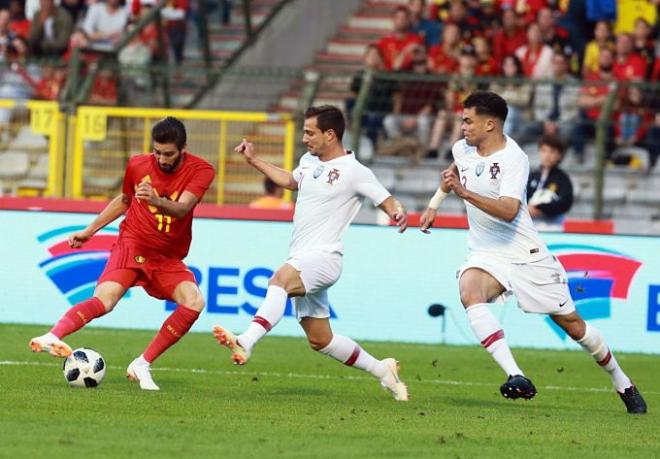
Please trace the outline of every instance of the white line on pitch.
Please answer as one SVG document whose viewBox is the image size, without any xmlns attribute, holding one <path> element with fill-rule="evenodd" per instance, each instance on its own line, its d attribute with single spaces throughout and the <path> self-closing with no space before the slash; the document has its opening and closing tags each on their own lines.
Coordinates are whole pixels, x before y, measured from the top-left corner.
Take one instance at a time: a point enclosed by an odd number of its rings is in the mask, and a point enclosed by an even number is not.
<svg viewBox="0 0 660 459">
<path fill-rule="evenodd" d="M 239 376 L 251 376 L 300 379 L 333 380 L 361 380 L 370 381 L 374 378 L 363 376 L 352 376 L 354 375 L 341 376 L 317 374 L 305 374 L 290 372 L 286 373 L 272 372 L 263 372 L 240 370 L 213 370 L 189 368 L 180 368 L 154 367 L 151 371 L 160 372 L 169 372 L 224 375 Z M 413 384 L 417 383 L 422 384 L 455 385 L 487 387 L 491 387 L 494 383 L 487 383 L 463 381 L 432 379 L 424 379 L 420 380 L 415 380 Z M 614 389 L 605 387 L 596 388 L 582 387 L 560 386 L 548 385 L 550 386 L 539 386 L 543 389 L 550 390 L 584 392 L 610 392 Z M 0 361 L 0 366 L 39 366 L 60 367 L 57 364 L 42 362 L 20 361 Z M 106 367 L 114 370 L 123 370 L 124 367 L 114 365 Z M 660 395 L 660 392 L 654 391 L 643 391 L 644 394 Z"/>
</svg>

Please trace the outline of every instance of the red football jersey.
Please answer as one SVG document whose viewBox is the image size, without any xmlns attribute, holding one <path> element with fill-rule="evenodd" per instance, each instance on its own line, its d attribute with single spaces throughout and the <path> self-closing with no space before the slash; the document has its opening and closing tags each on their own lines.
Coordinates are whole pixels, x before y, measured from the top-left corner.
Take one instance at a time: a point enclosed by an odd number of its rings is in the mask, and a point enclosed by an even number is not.
<svg viewBox="0 0 660 459">
<path fill-rule="evenodd" d="M 133 197 L 137 186 L 144 181 L 150 182 L 157 195 L 176 202 L 184 191 L 192 192 L 200 201 L 216 175 L 213 166 L 203 159 L 184 151 L 181 165 L 173 174 L 161 171 L 154 154 L 137 155 L 130 158 L 126 171 L 123 184 L 123 193 L 131 198 L 125 218 L 120 226 L 119 240 L 128 242 L 144 250 L 145 254 L 154 253 L 163 256 L 182 259 L 187 255 L 192 237 L 192 226 L 193 210 L 180 220 L 165 214 L 159 209 Z"/>
</svg>

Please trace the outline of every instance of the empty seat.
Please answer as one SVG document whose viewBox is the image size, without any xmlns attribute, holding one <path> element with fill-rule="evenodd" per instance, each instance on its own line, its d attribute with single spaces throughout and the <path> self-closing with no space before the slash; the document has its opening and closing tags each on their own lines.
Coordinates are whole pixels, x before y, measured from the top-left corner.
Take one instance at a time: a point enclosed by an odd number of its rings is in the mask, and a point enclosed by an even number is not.
<svg viewBox="0 0 660 459">
<path fill-rule="evenodd" d="M 29 157 L 27 153 L 14 151 L 0 153 L 0 178 L 12 180 L 20 179 L 27 175 L 29 167 Z"/>
</svg>

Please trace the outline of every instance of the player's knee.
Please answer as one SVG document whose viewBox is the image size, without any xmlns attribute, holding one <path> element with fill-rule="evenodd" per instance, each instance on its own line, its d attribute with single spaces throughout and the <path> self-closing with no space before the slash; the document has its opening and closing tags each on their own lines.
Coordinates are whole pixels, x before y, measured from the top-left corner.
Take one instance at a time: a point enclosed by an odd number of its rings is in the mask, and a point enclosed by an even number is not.
<svg viewBox="0 0 660 459">
<path fill-rule="evenodd" d="M 97 299 L 101 301 L 103 304 L 105 308 L 106 312 L 111 312 L 114 308 L 118 302 L 119 298 L 114 298 L 106 296 L 97 296 L 95 295 Z"/>
<path fill-rule="evenodd" d="M 583 338 L 585 334 L 586 330 L 586 325 L 584 321 L 580 320 L 570 321 L 564 329 L 569 336 L 574 340 L 577 341 Z"/>
<path fill-rule="evenodd" d="M 283 275 L 282 275 L 278 272 L 277 272 L 272 275 L 273 276 L 269 279 L 268 286 L 276 286 L 282 288 L 286 290 L 286 280 Z"/>
<path fill-rule="evenodd" d="M 329 345 L 331 340 L 332 340 L 332 336 L 327 337 L 325 336 L 308 336 L 308 342 L 311 348 L 315 351 L 320 351 L 325 348 Z"/>
<path fill-rule="evenodd" d="M 476 304 L 484 303 L 488 302 L 486 297 L 476 290 L 466 289 L 461 291 L 460 296 L 461 302 L 465 308 L 472 306 Z"/>
<path fill-rule="evenodd" d="M 189 308 L 199 312 L 203 310 L 205 306 L 205 301 L 200 291 L 196 293 L 191 295 L 186 298 L 184 304 Z"/>
</svg>

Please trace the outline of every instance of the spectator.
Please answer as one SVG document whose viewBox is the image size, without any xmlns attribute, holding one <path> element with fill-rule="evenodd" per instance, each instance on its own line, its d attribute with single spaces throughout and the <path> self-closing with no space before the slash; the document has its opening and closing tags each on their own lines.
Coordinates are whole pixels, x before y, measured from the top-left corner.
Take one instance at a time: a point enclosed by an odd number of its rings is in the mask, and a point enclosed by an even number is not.
<svg viewBox="0 0 660 459">
<path fill-rule="evenodd" d="M 24 58 L 27 54 L 28 49 L 25 43 L 10 27 L 10 11 L 7 9 L 0 9 L 0 63 Z"/>
<path fill-rule="evenodd" d="M 446 132 L 450 133 L 448 145 L 452 146 L 460 138 L 461 134 L 462 113 L 463 111 L 462 102 L 469 94 L 478 89 L 473 79 L 475 75 L 477 63 L 475 56 L 466 49 L 460 57 L 458 73 L 450 83 L 447 91 L 445 94 L 445 100 L 444 109 L 439 112 L 434 123 L 429 146 L 429 156 L 438 156 L 442 145 L 442 142 Z M 451 155 L 451 149 L 445 155 L 448 159 Z"/>
<path fill-rule="evenodd" d="M 365 69 L 372 72 L 372 79 L 366 104 L 363 111 L 362 120 L 362 126 L 368 139 L 372 142 L 372 147 L 376 147 L 379 134 L 382 129 L 383 119 L 385 115 L 392 112 L 393 108 L 392 101 L 393 93 L 396 87 L 396 83 L 393 79 L 384 77 L 378 73 L 384 70 L 383 60 L 378 47 L 372 44 L 367 46 L 365 56 L 364 69 L 359 71 L 353 78 L 351 85 L 352 98 L 346 100 L 346 108 L 349 115 L 352 113 L 356 98 L 362 86 Z"/>
<path fill-rule="evenodd" d="M 284 188 L 278 185 L 266 176 L 263 183 L 264 187 L 265 195 L 250 202 L 249 204 L 249 208 L 271 209 L 293 209 L 293 204 L 283 199 L 284 192 Z"/>
<path fill-rule="evenodd" d="M 40 0 L 40 8 L 35 14 L 31 25 L 29 43 L 32 54 L 36 56 L 45 57 L 56 57 L 62 55 L 66 50 L 69 38 L 73 29 L 73 23 L 68 12 L 64 9 L 55 5 L 54 0 Z"/>
<path fill-rule="evenodd" d="M 513 55 L 517 49 L 525 45 L 526 41 L 526 34 L 524 28 L 520 26 L 518 17 L 513 8 L 502 11 L 502 27 L 494 33 L 493 40 L 493 55 L 498 62 L 502 62 L 504 58 L 509 55 Z"/>
<path fill-rule="evenodd" d="M 61 0 L 60 6 L 66 10 L 70 14 L 72 21 L 74 25 L 78 23 L 84 16 L 87 8 L 87 4 L 85 0 Z"/>
<path fill-rule="evenodd" d="M 521 62 L 526 76 L 533 79 L 546 79 L 552 77 L 552 57 L 553 53 L 551 48 L 543 42 L 539 25 L 536 22 L 529 25 L 527 33 L 527 43 L 516 50 L 515 54 Z"/>
<path fill-rule="evenodd" d="M 637 86 L 629 86 L 625 89 L 625 93 L 615 117 L 615 139 L 616 145 L 622 147 L 638 145 L 642 143 L 649 125 L 652 120 L 647 106 L 644 101 L 641 88 Z"/>
<path fill-rule="evenodd" d="M 406 6 L 401 5 L 395 8 L 393 15 L 394 28 L 393 32 L 380 39 L 377 45 L 379 48 L 383 57 L 384 65 L 387 70 L 410 70 L 412 67 L 413 52 L 419 45 L 423 45 L 423 38 L 411 32 L 411 17 L 410 12 Z"/>
<path fill-rule="evenodd" d="M 549 231 L 562 231 L 565 217 L 573 203 L 573 188 L 570 178 L 559 166 L 565 154 L 564 144 L 558 136 L 550 135 L 544 135 L 539 142 L 540 169 L 530 172 L 527 186 L 528 208 L 530 214 L 537 229 Z"/>
<path fill-rule="evenodd" d="M 437 103 L 441 100 L 442 84 L 423 77 L 429 75 L 426 52 L 424 47 L 420 45 L 416 50 L 413 62 L 413 73 L 421 78 L 413 80 L 404 80 L 394 94 L 393 112 L 385 117 L 384 125 L 388 138 L 395 141 L 399 139 L 405 134 L 411 134 L 415 136 L 417 141 L 417 146 L 414 150 L 414 155 L 411 159 L 416 162 L 428 149 L 431 125 L 438 108 Z"/>
<path fill-rule="evenodd" d="M 646 20 L 652 26 L 656 24 L 657 18 L 657 9 L 656 2 L 652 0 L 616 0 L 616 21 L 614 27 L 614 32 L 617 36 L 622 33 L 633 33 L 635 26 L 635 21 L 640 17 Z"/>
<path fill-rule="evenodd" d="M 642 144 L 649 153 L 649 168 L 650 170 L 654 168 L 660 156 L 660 112 L 656 112 L 653 117 L 653 121 L 643 140 Z"/>
<path fill-rule="evenodd" d="M 576 103 L 580 89 L 578 84 L 578 80 L 570 75 L 568 57 L 561 53 L 553 53 L 553 82 L 549 84 L 541 84 L 537 86 L 534 92 L 532 108 L 534 120 L 526 130 L 523 141 L 536 139 L 545 134 L 559 135 L 564 143 L 568 144 L 571 135 L 575 128 L 575 124 L 578 117 L 578 108 Z"/>
<path fill-rule="evenodd" d="M 633 52 L 643 58 L 646 63 L 647 71 L 645 75 L 647 79 L 651 77 L 652 69 L 655 58 L 655 52 L 656 52 L 654 43 L 651 37 L 652 30 L 650 24 L 643 18 L 638 18 L 635 23 L 635 29 L 633 35 Z"/>
<path fill-rule="evenodd" d="M 647 63 L 643 58 L 634 52 L 634 44 L 632 35 L 627 33 L 623 33 L 616 36 L 616 52 L 615 61 L 613 65 L 613 74 L 616 79 L 624 81 L 634 80 L 638 81 L 644 79 L 647 71 Z"/>
<path fill-rule="evenodd" d="M 576 156 L 579 162 L 584 162 L 584 152 L 586 140 L 592 138 L 595 134 L 595 124 L 600 116 L 601 110 L 609 96 L 611 84 L 614 80 L 613 68 L 614 64 L 614 56 L 612 51 L 608 48 L 602 48 L 599 57 L 599 71 L 588 75 L 585 79 L 578 98 L 578 107 L 580 111 L 579 120 L 571 136 L 571 141 L 573 145 Z M 607 142 L 607 151 L 610 152 L 614 149 L 613 134 L 613 129 L 608 129 Z"/>
<path fill-rule="evenodd" d="M 566 30 L 560 27 L 558 27 L 555 21 L 555 14 L 550 8 L 544 7 L 539 10 L 537 14 L 537 21 L 543 42 L 551 48 L 555 53 L 559 52 L 568 56 L 573 55 L 573 50 L 569 42 L 568 34 Z"/>
<path fill-rule="evenodd" d="M 499 30 L 501 21 L 501 16 L 497 8 L 495 0 L 480 0 L 480 8 L 479 15 L 482 28 L 481 36 L 487 40 L 492 40 L 496 32 Z"/>
<path fill-rule="evenodd" d="M 597 72 L 599 68 L 599 58 L 600 50 L 606 47 L 613 49 L 614 43 L 611 32 L 611 24 L 607 21 L 598 21 L 595 26 L 594 33 L 594 39 L 589 42 L 586 47 L 583 61 L 582 72 L 583 77 L 591 73 Z"/>
<path fill-rule="evenodd" d="M 447 24 L 451 23 L 457 25 L 461 33 L 461 38 L 463 42 L 470 43 L 473 37 L 476 36 L 482 27 L 478 16 L 468 14 L 467 8 L 463 0 L 449 0 L 449 8 L 447 17 L 445 23 Z"/>
<path fill-rule="evenodd" d="M 473 43 L 475 54 L 477 61 L 477 66 L 475 72 L 475 76 L 495 76 L 500 74 L 500 65 L 494 58 L 492 55 L 489 43 L 484 37 L 474 37 Z"/>
<path fill-rule="evenodd" d="M 128 21 L 128 14 L 126 9 L 121 4 L 122 0 L 105 0 L 105 2 L 94 3 L 89 8 L 82 23 L 82 29 L 88 41 L 83 43 L 87 48 L 107 50 L 113 49 L 122 35 Z"/>
<path fill-rule="evenodd" d="M 454 24 L 445 24 L 443 31 L 443 37 L 442 44 L 431 47 L 429 51 L 429 68 L 431 72 L 443 75 L 452 75 L 458 68 L 458 62 L 461 51 L 461 44 L 460 31 L 458 26 Z"/>
<path fill-rule="evenodd" d="M 10 29 L 19 37 L 26 41 L 29 40 L 31 23 L 26 16 L 25 11 L 25 4 L 20 0 L 9 0 L 9 11 L 11 16 L 10 25 Z"/>
<path fill-rule="evenodd" d="M 425 47 L 429 48 L 440 43 L 441 29 L 442 31 L 441 23 L 437 20 L 432 20 L 427 18 L 427 9 L 426 0 L 409 0 L 409 7 L 411 15 L 411 32 L 419 35 L 424 38 Z"/>
<path fill-rule="evenodd" d="M 187 24 L 188 0 L 169 0 L 168 6 L 163 9 L 161 14 L 165 21 L 165 26 L 170 45 L 177 65 L 179 67 L 183 60 L 183 54 L 187 29 Z"/>
<path fill-rule="evenodd" d="M 504 58 L 503 67 L 503 74 L 506 80 L 501 80 L 491 86 L 491 90 L 502 97 L 507 103 L 509 111 L 502 130 L 505 134 L 517 139 L 519 134 L 522 133 L 529 121 L 527 118 L 530 106 L 532 95 L 532 86 L 524 81 L 525 77 L 523 73 L 522 65 L 516 56 L 511 55 Z"/>
</svg>

